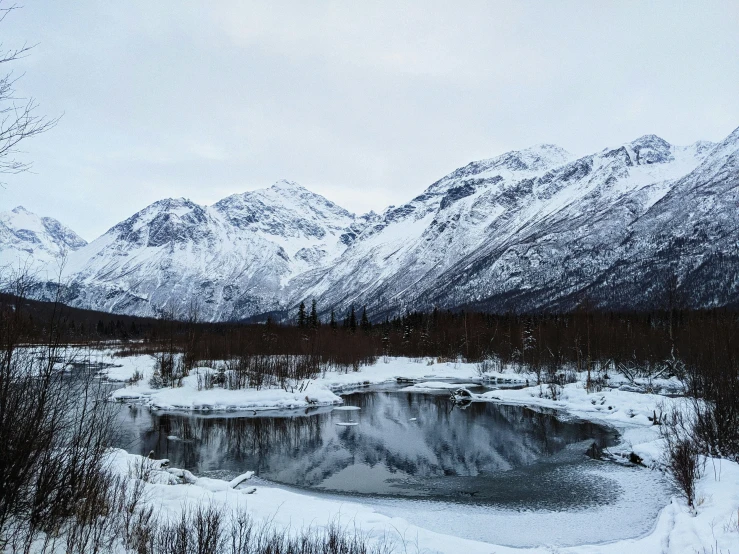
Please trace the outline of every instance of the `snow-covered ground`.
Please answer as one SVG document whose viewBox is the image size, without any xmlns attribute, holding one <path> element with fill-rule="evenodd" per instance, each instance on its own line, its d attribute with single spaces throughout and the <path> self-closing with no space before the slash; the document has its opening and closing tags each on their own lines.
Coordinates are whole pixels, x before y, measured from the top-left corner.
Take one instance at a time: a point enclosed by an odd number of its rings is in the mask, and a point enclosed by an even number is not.
<svg viewBox="0 0 739 554">
<path fill-rule="evenodd" d="M 466 539 L 434 531 L 427 526 L 410 523 L 407 519 L 383 514 L 371 505 L 350 501 L 345 502 L 299 493 L 278 487 L 255 486 L 248 480 L 233 486 L 239 479 L 231 481 L 193 477 L 185 473 L 188 484 L 173 484 L 180 480 L 165 470 L 155 471 L 147 488 L 147 499 L 160 516 L 176 519 L 184 508 L 198 504 L 220 506 L 232 510 L 244 508 L 257 519 L 269 519 L 278 527 L 297 529 L 310 526 L 324 526 L 337 521 L 351 529 L 358 527 L 371 539 L 391 538 L 396 544 L 399 552 L 498 554 L 509 553 L 630 554 L 678 554 L 698 552 L 731 552 L 739 542 L 739 530 L 737 526 L 737 507 L 739 503 L 739 464 L 716 461 L 716 474 L 720 479 L 714 478 L 714 469 L 711 465 L 698 486 L 699 506 L 695 515 L 677 497 L 662 510 L 651 533 L 639 538 L 606 543 L 559 548 L 552 544 L 529 548 L 513 548 Z M 130 467 L 139 463 L 140 457 L 118 450 L 111 454 L 112 463 L 123 473 L 128 473 Z M 184 473 L 173 469 L 176 476 Z M 500 524 L 492 519 L 490 525 Z M 520 530 L 512 526 L 511 532 Z"/>
<path fill-rule="evenodd" d="M 226 390 L 219 388 L 207 390 L 198 390 L 198 373 L 213 372 L 211 368 L 195 368 L 189 376 L 183 379 L 183 387 L 153 389 L 149 384 L 155 359 L 151 356 L 113 357 L 108 353 L 103 353 L 100 360 L 121 365 L 107 370 L 106 375 L 109 380 L 126 381 L 138 370 L 143 377 L 138 383 L 116 390 L 112 397 L 117 400 L 140 400 L 153 408 L 162 410 L 225 411 L 280 409 L 339 404 L 343 402 L 336 393 L 345 390 L 396 381 L 397 377 L 413 380 L 436 381 L 440 379 L 453 380 L 479 379 L 475 364 L 458 363 L 434 363 L 430 366 L 428 361 L 412 361 L 400 358 L 390 358 L 357 371 L 339 372 L 329 371 L 316 379 L 292 384 L 288 390 L 277 388 Z M 525 383 L 526 376 L 507 374 L 491 374 L 488 378 L 498 377 Z M 443 388 L 451 385 L 447 383 L 424 383 L 416 386 Z"/>
<path fill-rule="evenodd" d="M 430 503 L 420 504 L 415 514 L 404 509 L 393 510 L 372 501 L 346 500 L 328 495 L 315 495 L 258 482 L 256 488 L 250 483 L 234 488 L 226 481 L 192 477 L 187 484 L 177 484 L 168 472 L 147 486 L 150 500 L 160 513 L 174 517 L 189 503 L 213 503 L 231 508 L 245 506 L 254 517 L 273 520 L 276 525 L 294 528 L 329 524 L 338 520 L 347 525 L 360 527 L 370 538 L 393 537 L 398 543 L 399 551 L 416 552 L 523 553 L 556 552 L 578 554 L 732 552 L 739 549 L 739 464 L 723 460 L 707 460 L 705 472 L 697 487 L 697 508 L 692 512 L 677 495 L 662 509 L 650 530 L 639 537 L 612 541 L 605 526 L 597 541 L 577 546 L 561 547 L 554 530 L 565 525 L 602 526 L 597 514 L 548 514 L 553 530 L 551 539 L 540 546 L 515 548 L 455 536 L 453 520 L 456 514 L 440 512 Z M 138 384 L 120 389 L 113 394 L 116 399 L 136 399 L 156 409 L 226 410 L 298 407 L 317 402 L 328 404 L 341 402 L 338 392 L 364 386 L 395 382 L 397 377 L 413 380 L 404 390 L 426 391 L 453 387 L 449 382 L 473 384 L 481 379 L 475 364 L 386 359 L 357 372 L 339 373 L 330 372 L 304 385 L 302 393 L 273 389 L 254 391 L 197 390 L 197 378 L 187 378 L 180 389 L 151 389 L 147 383 L 154 360 L 149 357 L 116 358 L 106 355 L 108 362 L 122 365 L 107 371 L 110 379 L 126 380 L 137 370 L 146 376 Z M 610 389 L 588 394 L 581 382 L 563 385 L 556 401 L 548 398 L 546 387 L 526 386 L 516 389 L 497 389 L 475 396 L 475 401 L 526 405 L 533 408 L 556 409 L 559 413 L 613 426 L 620 432 L 623 441 L 609 452 L 624 459 L 633 451 L 648 468 L 658 468 L 663 446 L 657 429 L 650 418 L 683 399 L 636 392 L 614 378 Z M 526 533 L 527 514 L 513 514 L 490 518 L 489 526 L 501 526 L 501 533 Z M 489 381 L 532 382 L 533 376 L 506 371 L 485 375 Z M 111 457 L 122 472 L 136 456 L 117 450 Z M 647 490 L 629 491 L 631 502 L 637 504 Z M 676 382 L 649 383 L 652 388 L 675 388 Z M 458 530 L 460 535 L 472 536 L 461 518 Z M 525 541 L 503 540 L 509 544 L 532 544 Z"/>
</svg>

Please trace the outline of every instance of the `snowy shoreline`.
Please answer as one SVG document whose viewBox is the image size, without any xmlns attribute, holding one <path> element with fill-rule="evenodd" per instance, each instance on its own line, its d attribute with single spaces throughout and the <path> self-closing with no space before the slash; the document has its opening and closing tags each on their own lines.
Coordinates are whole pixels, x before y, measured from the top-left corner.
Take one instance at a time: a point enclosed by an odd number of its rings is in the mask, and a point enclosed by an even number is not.
<svg viewBox="0 0 739 554">
<path fill-rule="evenodd" d="M 146 486 L 153 487 L 151 498 L 164 512 L 175 516 L 186 503 L 212 502 L 233 508 L 244 504 L 256 518 L 274 517 L 276 524 L 294 528 L 303 525 L 327 525 L 338 518 L 344 523 L 361 527 L 371 540 L 381 536 L 413 537 L 411 547 L 422 552 L 517 552 L 538 553 L 551 552 L 550 545 L 531 548 L 505 547 L 439 533 L 401 518 L 385 515 L 360 500 L 340 501 L 289 490 L 276 486 L 249 488 L 249 496 L 224 481 L 192 477 L 187 484 L 177 484 L 169 477 Z M 278 409 L 341 404 L 338 392 L 396 381 L 397 376 L 416 381 L 400 390 L 420 393 L 452 387 L 450 380 L 460 383 L 480 382 L 475 364 L 420 362 L 401 359 L 389 359 L 355 372 L 326 374 L 307 385 L 300 393 L 271 389 L 252 391 L 197 390 L 196 380 L 186 381 L 181 389 L 152 389 L 142 382 L 113 392 L 113 399 L 141 401 L 154 409 L 198 412 Z M 724 460 L 709 460 L 706 472 L 698 484 L 698 505 L 696 513 L 689 510 L 682 499 L 675 497 L 660 512 L 649 533 L 636 538 L 579 546 L 558 547 L 558 552 L 575 554 L 636 552 L 655 553 L 701 552 L 704 547 L 726 551 L 739 542 L 737 511 L 739 507 L 739 464 Z M 544 387 L 531 386 L 515 389 L 497 389 L 474 396 L 474 400 L 557 410 L 561 414 L 615 427 L 621 437 L 620 443 L 608 452 L 627 461 L 632 451 L 646 467 L 658 468 L 663 447 L 658 430 L 651 420 L 653 416 L 681 399 L 614 388 L 588 394 L 581 382 L 563 385 L 557 400 L 546 398 Z M 140 371 L 154 360 L 147 356 L 137 360 L 126 359 L 125 367 L 111 368 L 112 378 L 125 379 L 134 366 Z M 114 466 L 120 469 L 140 457 L 117 450 L 112 456 Z M 491 379 L 514 380 L 523 385 L 533 376 L 504 372 L 489 375 Z"/>
<path fill-rule="evenodd" d="M 474 364 L 448 362 L 429 365 L 427 361 L 419 362 L 396 358 L 379 361 L 374 365 L 362 367 L 360 371 L 337 372 L 330 371 L 315 379 L 295 384 L 290 390 L 274 388 L 226 390 L 222 388 L 198 390 L 198 374 L 215 371 L 207 367 L 194 368 L 191 374 L 182 380 L 182 388 L 153 388 L 148 384 L 155 358 L 148 356 L 136 356 L 128 358 L 114 358 L 106 357 L 106 361 L 123 365 L 109 368 L 102 374 L 109 380 L 116 382 L 125 382 L 137 371 L 144 377 L 137 383 L 118 389 L 111 394 L 112 400 L 140 402 L 156 410 L 169 411 L 219 412 L 258 411 L 280 409 L 293 409 L 337 405 L 344 403 L 338 393 L 358 388 L 397 382 L 399 377 L 410 382 L 420 381 L 418 387 L 446 388 L 438 380 L 471 381 L 480 379 Z M 531 375 L 517 375 L 510 373 L 486 374 L 486 380 L 503 379 L 523 385 Z"/>
</svg>

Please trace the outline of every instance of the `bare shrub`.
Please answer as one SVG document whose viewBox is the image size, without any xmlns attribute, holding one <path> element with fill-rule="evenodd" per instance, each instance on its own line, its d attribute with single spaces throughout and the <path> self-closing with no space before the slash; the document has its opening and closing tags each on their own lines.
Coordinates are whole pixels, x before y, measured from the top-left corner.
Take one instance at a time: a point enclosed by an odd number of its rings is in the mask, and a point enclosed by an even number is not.
<svg viewBox="0 0 739 554">
<path fill-rule="evenodd" d="M 475 364 L 475 370 L 479 377 L 483 378 L 487 374 L 494 372 L 502 372 L 502 364 L 500 360 L 497 356 L 490 355 L 479 362 Z"/>
<path fill-rule="evenodd" d="M 23 314 L 25 294 L 29 281 L 21 275 L 11 283 L 16 288 L 12 304 L 0 303 L 0 445 L 0 550 L 11 544 L 15 550 L 20 543 L 27 548 L 38 536 L 58 533 L 60 529 L 70 528 L 71 522 L 93 517 L 86 507 L 102 503 L 111 482 L 103 467 L 116 407 L 106 401 L 107 391 L 88 364 L 74 364 L 77 369 L 70 375 L 64 374 L 64 368 L 77 359 L 74 351 L 63 347 L 59 342 L 58 327 L 60 304 L 46 325 L 47 338 L 44 344 L 31 347 L 23 346 L 28 328 Z"/>
<path fill-rule="evenodd" d="M 232 511 L 220 509 L 213 505 L 185 509 L 176 520 L 147 521 L 145 530 L 133 529 L 132 537 L 146 537 L 145 542 L 126 541 L 131 546 L 138 545 L 137 553 L 142 554 L 299 554 L 389 554 L 394 550 L 386 537 L 371 543 L 366 536 L 356 529 L 342 527 L 337 521 L 324 528 L 310 527 L 302 530 L 278 529 L 269 522 L 256 522 L 243 510 Z"/>
<path fill-rule="evenodd" d="M 138 369 L 136 370 L 135 370 L 133 374 L 126 382 L 126 384 L 131 385 L 135 385 L 141 381 L 143 380 L 144 376 L 142 372 L 141 373 Z"/>
<path fill-rule="evenodd" d="M 693 409 L 696 415 L 695 432 L 703 450 L 708 455 L 728 458 L 739 462 L 739 360 L 725 351 L 718 351 L 713 353 L 714 360 L 695 366 L 691 364 L 688 375 L 689 391 L 693 399 Z"/>
<path fill-rule="evenodd" d="M 701 476 L 703 468 L 700 461 L 701 449 L 694 432 L 695 421 L 688 410 L 675 407 L 666 414 L 660 429 L 660 435 L 665 441 L 666 446 L 664 456 L 665 466 L 671 478 L 681 491 L 690 507 L 694 507 L 697 482 Z"/>
</svg>

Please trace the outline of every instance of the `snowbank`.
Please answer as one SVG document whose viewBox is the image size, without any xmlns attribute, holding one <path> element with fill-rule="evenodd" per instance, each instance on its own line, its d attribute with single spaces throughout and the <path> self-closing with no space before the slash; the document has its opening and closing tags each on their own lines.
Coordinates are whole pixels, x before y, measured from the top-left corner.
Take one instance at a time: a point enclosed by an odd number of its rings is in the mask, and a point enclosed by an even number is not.
<svg viewBox="0 0 739 554">
<path fill-rule="evenodd" d="M 116 360 L 126 360 L 122 366 L 108 369 L 108 378 L 126 382 L 137 370 L 145 376 L 137 383 L 112 392 L 112 399 L 122 401 L 142 401 L 151 407 L 159 410 L 224 411 L 284 409 L 341 404 L 343 400 L 335 393 L 359 387 L 389 383 L 396 383 L 399 377 L 409 380 L 432 380 L 414 385 L 418 388 L 457 388 L 448 381 L 468 380 L 479 378 L 475 364 L 453 363 L 434 363 L 429 366 L 428 361 L 418 362 L 400 358 L 391 358 L 371 366 L 362 367 L 360 371 L 339 372 L 329 371 L 316 379 L 295 384 L 287 390 L 276 388 L 227 390 L 220 388 L 198 390 L 197 374 L 213 370 L 209 368 L 195 368 L 190 376 L 183 378 L 183 387 L 154 389 L 150 386 L 148 380 L 155 360 L 150 356 L 136 356 L 127 358 L 112 358 Z M 446 378 L 447 382 L 432 381 Z M 523 382 L 525 378 L 516 376 Z"/>
<path fill-rule="evenodd" d="M 661 413 L 666 413 L 674 405 L 685 401 L 680 398 L 671 398 L 656 394 L 630 392 L 616 389 L 609 389 L 598 392 L 588 393 L 583 384 L 579 382 L 561 386 L 556 401 L 548 397 L 548 386 L 535 386 L 512 390 L 495 390 L 476 396 L 477 400 L 515 404 L 540 408 L 555 409 L 567 415 L 612 426 L 620 432 L 622 440 L 618 446 L 611 450 L 615 453 L 626 455 L 633 452 L 642 458 L 644 464 L 650 466 L 657 465 L 663 449 L 659 435 L 659 427 L 654 424 L 655 414 L 658 419 Z"/>
<path fill-rule="evenodd" d="M 317 497 L 272 486 L 255 485 L 250 471 L 231 481 L 196 477 L 189 472 L 172 468 L 156 468 L 147 475 L 147 503 L 153 506 L 161 517 L 176 519 L 183 510 L 194 505 L 218 506 L 228 510 L 246 509 L 256 520 L 271 521 L 279 528 L 298 530 L 307 527 L 325 526 L 338 522 L 344 526 L 361 529 L 370 541 L 391 537 L 399 552 L 491 554 L 549 554 L 556 552 L 563 554 L 678 554 L 708 551 L 713 547 L 715 553 L 732 551 L 739 542 L 739 524 L 736 511 L 739 504 L 739 464 L 717 460 L 715 468 L 709 463 L 708 470 L 698 485 L 698 514 L 692 512 L 676 498 L 662 511 L 651 533 L 641 538 L 594 545 L 586 545 L 553 549 L 551 545 L 532 548 L 511 548 L 447 535 L 410 523 L 406 519 L 382 514 L 372 507 L 358 502 L 345 502 L 331 498 Z M 122 474 L 135 478 L 135 468 L 142 463 L 142 457 L 115 450 L 110 455 L 111 466 Z M 490 525 L 496 525 L 495 519 L 491 518 Z"/>
<path fill-rule="evenodd" d="M 143 381 L 133 386 L 115 390 L 111 397 L 116 400 L 144 400 L 152 409 L 180 411 L 231 411 L 304 408 L 312 406 L 324 406 L 343 403 L 342 399 L 330 390 L 318 384 L 309 383 L 299 390 L 286 390 L 277 388 L 228 390 L 217 388 L 199 390 L 197 370 L 193 374 L 182 379 L 182 387 L 153 389 Z"/>
<path fill-rule="evenodd" d="M 111 352 L 103 351 L 94 358 L 105 364 L 111 364 L 111 367 L 101 370 L 101 373 L 107 380 L 115 382 L 124 382 L 129 380 L 136 374 L 140 375 L 143 381 L 148 381 L 152 374 L 155 361 L 155 357 L 148 355 L 140 355 L 125 357 L 119 357 L 113 356 Z"/>
</svg>

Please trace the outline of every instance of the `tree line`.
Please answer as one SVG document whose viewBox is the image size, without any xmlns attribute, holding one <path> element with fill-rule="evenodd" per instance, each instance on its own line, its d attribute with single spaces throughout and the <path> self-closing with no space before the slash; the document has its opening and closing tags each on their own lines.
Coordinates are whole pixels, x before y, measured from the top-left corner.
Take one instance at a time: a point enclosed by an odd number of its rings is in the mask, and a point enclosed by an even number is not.
<svg viewBox="0 0 739 554">
<path fill-rule="evenodd" d="M 426 357 L 480 363 L 486 361 L 541 372 L 552 366 L 570 365 L 580 371 L 601 367 L 615 367 L 630 375 L 652 371 L 681 375 L 690 367 L 706 368 L 739 359 L 739 313 L 728 309 L 705 310 L 676 309 L 647 312 L 606 312 L 582 307 L 570 313 L 499 314 L 479 312 L 438 310 L 408 313 L 376 322 L 365 307 L 351 308 L 339 317 L 332 309 L 324 319 L 313 301 L 310 308 L 300 304 L 294 321 L 278 322 L 268 318 L 266 323 L 207 323 L 198 321 L 196 314 L 186 320 L 141 318 L 60 307 L 55 332 L 61 342 L 72 344 L 96 344 L 114 340 L 124 343 L 130 351 L 160 352 L 164 350 L 187 353 L 191 361 L 231 359 L 241 355 L 313 354 L 323 363 L 340 367 L 355 367 L 369 363 L 383 356 Z M 22 299 L 23 342 L 42 342 L 47 335 L 49 304 Z M 11 309 L 18 300 L 11 295 L 0 295 L 0 309 Z"/>
</svg>

